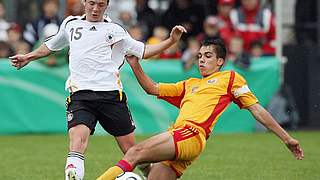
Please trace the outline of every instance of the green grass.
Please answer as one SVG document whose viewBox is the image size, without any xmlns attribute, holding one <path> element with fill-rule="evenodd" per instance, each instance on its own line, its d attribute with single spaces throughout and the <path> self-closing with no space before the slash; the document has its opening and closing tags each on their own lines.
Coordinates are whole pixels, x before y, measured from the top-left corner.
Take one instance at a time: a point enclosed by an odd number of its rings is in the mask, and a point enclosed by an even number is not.
<svg viewBox="0 0 320 180">
<path fill-rule="evenodd" d="M 205 150 L 197 161 L 190 166 L 181 179 L 184 180 L 248 180 L 320 180 L 320 132 L 294 132 L 293 135 L 300 141 L 305 153 L 305 159 L 301 161 L 295 160 L 283 144 L 271 133 L 240 134 L 220 135 L 214 135 L 210 137 Z M 21 135 L 17 136 L 0 136 L 0 180 L 60 180 L 64 179 L 64 170 L 66 154 L 67 154 L 68 140 L 66 135 Z M 108 167 L 114 164 L 121 158 L 121 154 L 114 140 L 109 136 L 104 137 L 100 136 L 91 136 L 89 147 L 86 156 L 86 179 L 90 180 L 94 179 Z M 139 141 L 146 137 L 138 137 Z"/>
</svg>

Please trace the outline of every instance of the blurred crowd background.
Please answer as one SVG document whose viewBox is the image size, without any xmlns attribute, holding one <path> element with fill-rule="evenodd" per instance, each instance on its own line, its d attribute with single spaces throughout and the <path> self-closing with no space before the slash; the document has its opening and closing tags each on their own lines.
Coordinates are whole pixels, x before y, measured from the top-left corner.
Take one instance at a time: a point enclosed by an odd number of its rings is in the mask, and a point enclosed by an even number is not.
<svg viewBox="0 0 320 180">
<path fill-rule="evenodd" d="M 153 59 L 171 59 L 181 60 L 185 69 L 189 69 L 195 62 L 195 57 L 201 41 L 207 38 L 219 38 L 223 39 L 228 49 L 228 60 L 232 61 L 245 69 L 250 65 L 251 57 L 271 56 L 275 54 L 276 26 L 274 12 L 274 2 L 270 0 L 153 0 L 110 0 L 110 5 L 106 13 L 113 21 L 119 23 L 125 27 L 134 39 L 145 42 L 148 44 L 154 44 L 168 37 L 171 29 L 175 25 L 180 24 L 187 28 L 188 33 L 183 36 L 183 40 L 158 56 Z M 0 3 L 0 44 L 1 50 L 0 57 L 7 57 L 16 53 L 26 53 L 35 48 L 47 37 L 56 33 L 60 24 L 64 18 L 70 15 L 84 15 L 84 8 L 80 0 L 2 0 Z M 315 21 L 316 13 L 315 8 L 316 1 L 308 0 L 309 1 L 289 0 L 283 8 L 286 15 L 284 24 L 287 24 L 284 39 L 285 43 L 290 43 L 316 41 L 316 32 L 312 33 L 312 24 L 306 24 L 310 21 Z M 52 57 L 44 63 L 49 66 L 58 66 L 67 62 L 59 62 Z M 56 55 L 61 57 L 68 52 L 64 51 Z M 310 26 L 304 29 L 304 25 Z M 305 11 L 306 7 L 310 10 Z M 299 26 L 293 26 L 294 23 Z"/>
<path fill-rule="evenodd" d="M 208 38 L 222 38 L 228 48 L 228 60 L 232 61 L 245 69 L 250 65 L 251 57 L 271 56 L 275 55 L 276 26 L 274 12 L 274 2 L 270 0 L 160 0 L 110 0 L 110 5 L 106 13 L 113 21 L 121 24 L 126 28 L 133 38 L 150 44 L 154 44 L 168 37 L 171 29 L 175 25 L 180 24 L 187 28 L 188 32 L 183 38 L 183 40 L 158 56 L 153 58 L 159 60 L 164 59 L 177 60 L 181 60 L 185 69 L 189 69 L 192 65 L 196 63 L 195 58 L 201 41 Z M 0 57 L 7 57 L 16 53 L 26 53 L 35 48 L 47 37 L 55 34 L 58 30 L 60 24 L 65 17 L 71 15 L 84 15 L 84 8 L 80 0 L 0 0 L 0 44 L 1 50 Z M 285 43 L 298 43 L 302 42 L 311 43 L 316 41 L 316 33 L 312 33 L 312 24 L 308 24 L 309 27 L 303 28 L 310 20 L 315 22 L 316 12 L 311 0 L 306 1 L 290 0 L 285 4 L 284 11 L 288 16 L 284 19 L 287 24 Z M 58 66 L 67 62 L 61 62 L 52 56 L 43 63 L 49 66 Z M 54 55 L 57 56 L 64 56 L 67 52 L 67 50 Z M 298 26 L 292 26 L 295 22 Z M 310 10 L 304 11 L 305 7 Z"/>
<path fill-rule="evenodd" d="M 183 36 L 181 41 L 153 59 L 158 61 L 165 60 L 173 60 L 180 61 L 185 71 L 197 65 L 196 55 L 202 40 L 210 38 L 221 38 L 225 43 L 228 50 L 227 59 L 240 68 L 248 69 L 251 63 L 263 56 L 276 56 L 276 44 L 280 39 L 283 52 L 288 60 L 284 74 L 284 85 L 281 90 L 290 98 L 291 110 L 299 109 L 300 116 L 318 125 L 320 120 L 311 120 L 320 118 L 319 112 L 320 90 L 320 82 L 318 49 L 319 45 L 318 40 L 320 36 L 319 25 L 319 3 L 315 0 L 289 0 L 281 2 L 281 34 L 276 37 L 277 27 L 277 20 L 275 14 L 276 0 L 111 0 L 106 13 L 113 21 L 125 27 L 134 39 L 150 44 L 155 44 L 167 38 L 173 26 L 179 24 L 184 26 L 189 32 Z M 60 24 L 64 18 L 70 15 L 84 15 L 84 8 L 80 0 L 0 0 L 0 58 L 5 58 L 16 53 L 24 54 L 38 47 L 46 38 L 55 34 L 58 30 Z M 42 64 L 49 67 L 58 67 L 68 63 L 68 48 L 40 60 Z M 311 125 L 307 120 L 303 123 Z"/>
</svg>

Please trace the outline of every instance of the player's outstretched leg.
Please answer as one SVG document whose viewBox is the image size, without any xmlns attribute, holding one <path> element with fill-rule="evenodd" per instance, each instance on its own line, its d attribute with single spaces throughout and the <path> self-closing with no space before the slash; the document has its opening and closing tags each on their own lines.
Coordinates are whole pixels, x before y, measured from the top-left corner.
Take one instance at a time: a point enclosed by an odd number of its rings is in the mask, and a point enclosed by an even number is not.
<svg viewBox="0 0 320 180">
<path fill-rule="evenodd" d="M 121 161 L 120 161 L 114 166 L 110 168 L 103 174 L 97 180 L 113 180 L 120 174 L 124 172 L 131 171 L 135 168 L 135 166 L 141 163 L 146 162 L 157 162 L 169 159 L 173 159 L 175 156 L 175 146 L 172 135 L 168 132 L 165 132 L 152 137 L 137 144 L 130 148 L 125 155 Z"/>
<path fill-rule="evenodd" d="M 122 159 L 114 166 L 110 168 L 99 177 L 98 176 L 97 180 L 112 180 L 116 179 L 116 177 L 124 172 L 132 172 L 134 168 L 134 165 L 131 164 L 126 161 L 127 160 Z"/>
</svg>

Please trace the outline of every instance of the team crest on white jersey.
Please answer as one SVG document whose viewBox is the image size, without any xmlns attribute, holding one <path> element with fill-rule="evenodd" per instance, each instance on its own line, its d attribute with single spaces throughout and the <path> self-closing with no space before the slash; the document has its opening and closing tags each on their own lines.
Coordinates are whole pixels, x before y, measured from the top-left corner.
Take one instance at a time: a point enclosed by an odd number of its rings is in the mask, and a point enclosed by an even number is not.
<svg viewBox="0 0 320 180">
<path fill-rule="evenodd" d="M 113 43 L 114 39 L 114 35 L 110 33 L 108 35 L 107 33 L 106 42 L 109 43 Z"/>
<path fill-rule="evenodd" d="M 212 84 L 217 83 L 218 79 L 214 78 L 215 79 L 211 79 L 207 81 L 208 84 Z"/>
</svg>

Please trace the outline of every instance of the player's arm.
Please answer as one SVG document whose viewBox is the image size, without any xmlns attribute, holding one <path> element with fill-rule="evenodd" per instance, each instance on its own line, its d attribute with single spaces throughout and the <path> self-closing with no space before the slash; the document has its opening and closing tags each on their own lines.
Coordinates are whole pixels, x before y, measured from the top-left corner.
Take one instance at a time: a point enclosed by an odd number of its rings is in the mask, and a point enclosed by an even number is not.
<svg viewBox="0 0 320 180">
<path fill-rule="evenodd" d="M 38 59 L 42 57 L 48 56 L 51 52 L 45 44 L 43 44 L 35 50 L 31 52 L 24 55 L 20 54 L 15 55 L 10 57 L 12 66 L 16 67 L 18 70 L 25 66 L 30 62 L 34 60 Z"/>
<path fill-rule="evenodd" d="M 258 121 L 262 124 L 267 128 L 273 132 L 285 143 L 288 148 L 298 160 L 302 160 L 303 158 L 303 150 L 302 150 L 298 141 L 290 136 L 275 120 L 268 111 L 264 108 L 258 103 L 256 103 L 246 108 L 252 113 L 252 114 L 255 118 Z"/>
<path fill-rule="evenodd" d="M 127 61 L 134 73 L 139 83 L 146 92 L 147 93 L 149 94 L 158 96 L 159 94 L 159 87 L 158 83 L 155 83 L 150 77 L 146 75 L 142 69 L 141 65 L 140 65 L 137 57 L 133 56 L 126 56 Z"/>
<path fill-rule="evenodd" d="M 182 34 L 187 32 L 185 28 L 182 26 L 175 26 L 172 30 L 169 38 L 157 44 L 151 45 L 146 45 L 145 52 L 143 58 L 146 59 L 158 54 L 162 52 L 166 49 L 173 45 L 175 43 L 181 38 Z"/>
<path fill-rule="evenodd" d="M 68 42 L 65 30 L 66 23 L 69 22 L 72 17 L 71 15 L 64 20 L 60 26 L 59 31 L 53 36 L 46 39 L 44 43 L 42 43 L 40 47 L 39 47 L 33 51 L 24 55 L 20 54 L 15 55 L 11 57 L 10 56 L 12 66 L 16 67 L 18 70 L 22 68 L 28 64 L 30 62 L 49 55 L 52 51 L 58 51 L 62 49 L 68 45 Z"/>
</svg>

